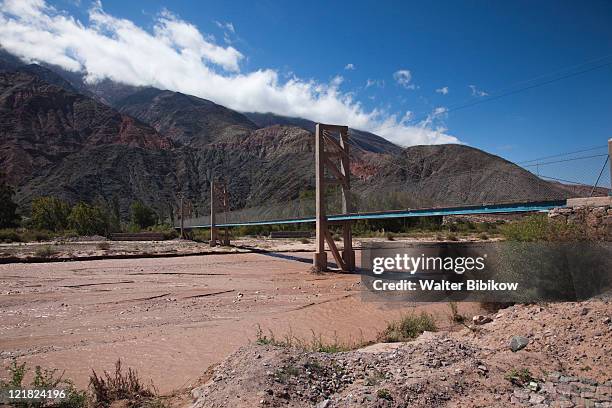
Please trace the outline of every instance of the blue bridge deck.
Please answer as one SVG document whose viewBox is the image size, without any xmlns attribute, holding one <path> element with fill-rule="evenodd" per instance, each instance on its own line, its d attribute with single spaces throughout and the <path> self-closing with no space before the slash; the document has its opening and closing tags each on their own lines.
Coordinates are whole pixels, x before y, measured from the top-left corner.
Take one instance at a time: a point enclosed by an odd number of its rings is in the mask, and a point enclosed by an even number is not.
<svg viewBox="0 0 612 408">
<path fill-rule="evenodd" d="M 547 211 L 556 207 L 562 207 L 566 205 L 566 200 L 552 201 L 500 204 L 425 209 L 414 209 L 364 213 L 357 213 L 328 216 L 328 222 L 335 222 L 355 220 L 385 219 L 415 217 L 459 215 L 494 214 L 509 213 L 532 212 L 540 212 Z M 216 227 L 230 227 L 283 224 L 304 223 L 315 223 L 315 217 L 308 218 L 267 220 L 224 223 L 216 224 Z M 199 228 L 209 228 L 211 224 L 204 224 L 202 225 L 187 225 L 184 227 L 188 229 Z"/>
</svg>

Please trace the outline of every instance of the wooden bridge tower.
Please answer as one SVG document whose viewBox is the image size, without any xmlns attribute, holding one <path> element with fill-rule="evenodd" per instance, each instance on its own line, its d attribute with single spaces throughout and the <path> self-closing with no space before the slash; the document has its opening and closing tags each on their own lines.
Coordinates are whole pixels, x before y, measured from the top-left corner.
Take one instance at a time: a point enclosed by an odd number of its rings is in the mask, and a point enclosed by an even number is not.
<svg viewBox="0 0 612 408">
<path fill-rule="evenodd" d="M 326 212 L 326 197 L 327 187 L 331 185 L 340 185 L 342 190 L 342 212 L 346 214 L 351 212 L 350 191 L 350 163 L 348 126 L 344 126 L 324 124 L 317 124 L 315 134 L 316 197 L 316 251 L 314 255 L 313 265 L 316 270 L 327 271 L 327 255 L 325 251 L 325 243 L 326 241 L 338 266 L 343 271 L 355 271 L 355 257 L 352 243 L 351 222 L 347 221 L 342 221 L 343 239 L 344 250 L 340 253 L 328 228 L 329 223 Z M 326 177 L 327 172 L 332 178 Z M 333 137 L 338 134 L 338 139 Z"/>
</svg>

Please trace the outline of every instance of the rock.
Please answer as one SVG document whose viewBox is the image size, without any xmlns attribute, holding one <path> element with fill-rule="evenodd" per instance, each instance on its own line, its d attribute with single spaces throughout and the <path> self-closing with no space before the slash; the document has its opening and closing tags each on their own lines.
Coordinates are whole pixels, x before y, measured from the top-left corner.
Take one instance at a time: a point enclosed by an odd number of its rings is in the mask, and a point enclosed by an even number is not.
<svg viewBox="0 0 612 408">
<path fill-rule="evenodd" d="M 534 381 L 530 381 L 527 387 L 528 388 L 532 391 L 538 391 L 539 387 L 538 383 Z"/>
<path fill-rule="evenodd" d="M 513 336 L 510 341 L 510 349 L 514 352 L 516 352 L 524 348 L 528 345 L 529 341 L 530 340 L 525 337 L 521 336 Z"/>
<path fill-rule="evenodd" d="M 493 320 L 490 317 L 482 315 L 475 315 L 477 316 L 473 316 L 472 320 L 475 325 L 482 325 L 488 323 L 489 323 Z"/>
<path fill-rule="evenodd" d="M 316 405 L 316 408 L 327 408 L 329 405 L 331 401 L 329 399 L 325 399 Z"/>
</svg>

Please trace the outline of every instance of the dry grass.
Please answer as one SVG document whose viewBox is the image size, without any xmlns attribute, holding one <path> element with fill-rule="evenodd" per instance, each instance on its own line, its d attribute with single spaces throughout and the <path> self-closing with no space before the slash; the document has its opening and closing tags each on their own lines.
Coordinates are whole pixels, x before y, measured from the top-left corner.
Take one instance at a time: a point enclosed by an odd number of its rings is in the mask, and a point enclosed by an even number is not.
<svg viewBox="0 0 612 408">
<path fill-rule="evenodd" d="M 380 342 L 404 342 L 413 340 L 425 331 L 438 331 L 433 317 L 425 312 L 423 312 L 419 315 L 414 315 L 412 314 L 403 316 L 400 320 L 391 322 L 388 325 L 386 329 L 379 334 L 377 340 Z"/>
<path fill-rule="evenodd" d="M 105 371 L 100 377 L 93 369 L 90 378 L 90 387 L 92 391 L 92 398 L 94 406 L 99 407 L 109 407 L 114 401 L 126 401 L 128 405 L 132 407 L 139 406 L 158 406 L 162 404 L 158 398 L 157 393 L 153 385 L 147 386 L 142 383 L 136 371 L 131 368 L 124 372 L 120 360 L 118 360 L 115 366 L 115 371 L 111 373 Z"/>
</svg>

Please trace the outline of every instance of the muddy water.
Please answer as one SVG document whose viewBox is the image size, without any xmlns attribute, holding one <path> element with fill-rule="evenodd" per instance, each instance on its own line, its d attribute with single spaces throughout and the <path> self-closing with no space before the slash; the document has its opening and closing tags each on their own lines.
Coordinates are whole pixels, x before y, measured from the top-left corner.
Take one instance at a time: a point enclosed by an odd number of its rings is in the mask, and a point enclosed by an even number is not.
<svg viewBox="0 0 612 408">
<path fill-rule="evenodd" d="M 14 355 L 21 361 L 63 370 L 81 387 L 86 387 L 91 370 L 111 370 L 116 359 L 121 358 L 125 365 L 136 368 L 144 379 L 151 379 L 162 393 L 195 383 L 211 364 L 217 363 L 234 350 L 255 339 L 258 325 L 266 332 L 270 329 L 279 337 L 289 333 L 306 340 L 311 339 L 313 331 L 325 338 L 337 337 L 346 342 L 373 339 L 389 320 L 414 309 L 409 305 L 361 302 L 359 276 L 335 274 L 315 275 L 309 273 L 311 255 L 307 253 L 283 254 L 279 256 L 249 253 L 243 254 L 195 256 L 182 258 L 114 260 L 39 264 L 0 264 L 0 356 L 5 367 Z M 420 305 L 436 315 L 441 326 L 449 323 L 447 304 Z M 461 312 L 470 315 L 477 312 L 475 305 L 461 305 Z"/>
</svg>

